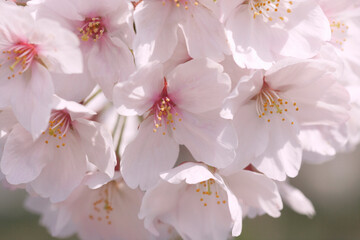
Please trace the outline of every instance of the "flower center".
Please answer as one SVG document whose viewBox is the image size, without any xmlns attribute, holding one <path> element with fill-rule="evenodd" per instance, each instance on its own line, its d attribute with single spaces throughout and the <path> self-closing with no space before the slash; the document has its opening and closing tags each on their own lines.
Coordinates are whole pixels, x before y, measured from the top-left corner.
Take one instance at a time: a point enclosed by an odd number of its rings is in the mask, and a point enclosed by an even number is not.
<svg viewBox="0 0 360 240">
<path fill-rule="evenodd" d="M 182 7 L 186 10 L 188 10 L 189 6 L 193 5 L 198 6 L 199 2 L 196 0 L 162 0 L 162 4 L 165 5 L 167 1 L 168 2 L 171 2 L 175 4 L 177 8 L 178 7 Z"/>
<path fill-rule="evenodd" d="M 95 17 L 91 18 L 86 18 L 84 22 L 82 27 L 78 28 L 79 32 L 80 32 L 81 40 L 86 41 L 87 41 L 91 38 L 95 42 L 101 38 L 104 34 L 106 31 L 106 29 L 104 25 L 101 17 Z"/>
<path fill-rule="evenodd" d="M 343 51 L 344 51 L 344 44 L 347 40 L 347 33 L 349 28 L 345 23 L 338 21 L 331 21 L 330 25 L 331 29 L 332 36 L 331 37 L 331 41 L 333 44 L 334 45 Z"/>
<path fill-rule="evenodd" d="M 111 181 L 104 186 L 99 189 L 100 190 L 95 190 L 93 191 L 97 191 L 98 195 L 94 202 L 92 202 L 92 210 L 90 214 L 89 215 L 89 219 L 94 221 L 96 220 L 100 222 L 104 221 L 108 224 L 106 225 L 110 225 L 112 224 L 111 217 L 111 213 L 113 212 L 114 208 L 113 209 L 112 199 L 113 193 L 119 190 L 116 181 Z"/>
<path fill-rule="evenodd" d="M 289 14 L 292 12 L 291 7 L 294 3 L 291 1 L 277 0 L 249 0 L 248 2 L 250 10 L 252 11 L 249 11 L 253 14 L 253 18 L 255 19 L 259 16 L 262 16 L 262 18 L 265 22 L 272 21 L 278 19 L 282 21 L 287 21 L 288 19 L 285 14 Z"/>
<path fill-rule="evenodd" d="M 53 110 L 50 119 L 48 129 L 47 131 L 42 133 L 44 135 L 48 134 L 46 139 L 45 142 L 48 145 L 51 140 L 56 146 L 56 148 L 65 147 L 64 137 L 65 139 L 67 131 L 72 128 L 71 123 L 71 118 L 68 112 L 67 112 L 63 110 Z"/>
<path fill-rule="evenodd" d="M 4 50 L 0 56 L 0 68 L 3 67 L 9 67 L 11 73 L 8 77 L 8 79 L 15 78 L 16 75 L 20 75 L 26 71 L 31 65 L 34 59 L 35 57 L 36 59 L 37 53 L 36 46 L 32 44 L 24 43 L 19 43 L 15 45 L 6 50 Z"/>
<path fill-rule="evenodd" d="M 196 188 L 196 192 L 202 195 L 200 197 L 200 202 L 202 203 L 204 207 L 208 206 L 210 200 L 211 201 L 215 201 L 217 205 L 220 205 L 221 203 L 226 204 L 226 201 L 222 196 L 218 195 L 222 192 L 220 191 L 219 191 L 218 187 L 214 179 L 209 179 L 209 180 L 198 183 Z"/>
<path fill-rule="evenodd" d="M 153 129 L 154 133 L 156 133 L 158 129 L 164 127 L 162 134 L 165 135 L 166 133 L 166 129 L 171 126 L 172 130 L 176 130 L 175 123 L 175 119 L 179 120 L 177 121 L 183 121 L 181 120 L 183 119 L 179 118 L 179 113 L 177 112 L 175 107 L 176 105 L 170 98 L 168 95 L 167 90 L 167 82 L 165 78 L 164 79 L 164 87 L 160 96 L 159 100 L 155 102 L 150 113 L 154 115 L 154 124 L 155 128 Z"/>
<path fill-rule="evenodd" d="M 262 91 L 257 95 L 256 100 L 256 108 L 259 118 L 267 118 L 267 122 L 270 123 L 271 121 L 272 116 L 276 115 L 281 116 L 281 120 L 284 122 L 286 121 L 286 117 L 289 112 L 295 110 L 295 111 L 299 111 L 299 109 L 296 102 L 291 102 L 291 104 L 288 100 L 281 98 L 277 92 L 269 88 L 265 82 Z M 293 125 L 294 123 L 292 120 L 291 124 Z"/>
</svg>

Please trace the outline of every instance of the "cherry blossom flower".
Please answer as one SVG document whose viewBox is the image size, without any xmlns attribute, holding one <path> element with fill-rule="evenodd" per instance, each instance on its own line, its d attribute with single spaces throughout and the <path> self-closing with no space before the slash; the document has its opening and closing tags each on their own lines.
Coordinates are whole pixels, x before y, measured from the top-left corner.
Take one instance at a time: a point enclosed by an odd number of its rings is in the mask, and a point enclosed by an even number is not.
<svg viewBox="0 0 360 240">
<path fill-rule="evenodd" d="M 360 35 L 360 29 L 359 25 L 360 17 L 360 6 L 355 6 L 355 2 L 347 0 L 339 1 L 320 0 L 319 3 L 328 19 L 331 30 L 331 39 L 329 42 L 334 48 L 344 65 L 344 74 L 343 78 L 348 82 L 359 82 L 360 53 L 359 55 Z"/>
<path fill-rule="evenodd" d="M 162 64 L 154 62 L 144 66 L 131 76 L 129 81 L 125 83 L 119 83 L 114 90 L 114 101 L 119 113 L 125 115 L 145 115 L 145 120 L 140 124 L 138 134 L 134 141 L 127 146 L 121 161 L 121 170 L 126 183 L 133 188 L 139 185 L 141 189 L 147 189 L 156 183 L 160 172 L 170 169 L 176 161 L 179 151 L 179 144 L 185 145 L 190 151 L 196 160 L 218 167 L 225 167 L 233 161 L 234 153 L 233 149 L 236 145 L 236 138 L 228 121 L 220 118 L 219 114 L 224 98 L 228 95 L 230 88 L 230 78 L 222 72 L 222 66 L 208 59 L 197 59 L 189 61 L 175 68 L 164 77 Z"/>
<path fill-rule="evenodd" d="M 1 3 L 0 17 L 0 108 L 11 107 L 20 124 L 27 130 L 31 132 L 33 138 L 38 137 L 45 128 L 49 119 L 52 103 L 52 97 L 54 89 L 50 72 L 77 73 L 82 71 L 81 53 L 78 47 L 79 42 L 73 34 L 60 26 L 58 23 L 45 19 L 34 21 L 30 13 L 21 7 Z"/>
<path fill-rule="evenodd" d="M 171 57 L 177 44 L 178 40 L 179 34 L 184 34 L 189 55 L 193 58 L 201 58 L 208 57 L 216 61 L 221 61 L 225 55 L 230 53 L 225 34 L 224 29 L 218 17 L 219 9 L 216 2 L 212 0 L 144 0 L 135 7 L 134 18 L 137 33 L 134 42 L 134 47 L 135 57 L 137 64 L 142 65 L 150 61 L 157 61 L 164 62 Z M 178 32 L 179 27 L 183 32 Z"/>
<path fill-rule="evenodd" d="M 95 181 L 90 178 L 98 178 L 97 174 L 87 176 L 79 187 L 77 187 L 71 195 L 64 202 L 53 204 L 48 201 L 38 197 L 31 197 L 27 199 L 27 208 L 42 215 L 41 221 L 48 229 L 53 236 L 61 237 L 73 235 L 76 231 L 81 239 L 91 240 L 104 239 L 110 240 L 123 239 L 156 239 L 143 227 L 143 221 L 139 220 L 137 216 L 140 206 L 143 194 L 140 190 L 129 189 L 119 175 L 102 186 L 96 189 L 90 189 L 87 185 L 88 181 Z M 164 237 L 169 234 L 164 230 Z"/>
<path fill-rule="evenodd" d="M 287 56 L 306 59 L 315 56 L 324 42 L 330 40 L 330 28 L 327 20 L 322 10 L 316 2 L 312 0 L 275 1 L 259 0 L 250 0 L 246 1 L 238 1 L 238 7 L 228 17 L 225 23 L 226 32 L 234 59 L 239 66 L 243 67 L 261 69 L 269 69 L 274 62 Z"/>
<path fill-rule="evenodd" d="M 90 111 L 84 107 L 73 102 L 67 102 L 57 98 L 49 122 L 48 128 L 37 140 L 33 140 L 31 136 L 20 124 L 16 124 L 8 136 L 4 148 L 3 155 L 1 161 L 1 170 L 10 184 L 27 184 L 29 191 L 33 191 L 45 198 L 49 197 L 52 202 L 58 202 L 67 198 L 72 191 L 80 184 L 88 169 L 88 164 L 94 164 L 99 171 L 104 173 L 111 177 L 113 176 L 116 162 L 111 136 L 100 124 L 85 119 L 92 116 L 94 112 Z"/>
<path fill-rule="evenodd" d="M 351 97 L 351 102 L 350 120 L 343 126 L 342 131 L 346 131 L 347 143 L 337 147 L 333 153 L 334 156 L 336 151 L 351 150 L 358 144 L 360 140 L 359 131 L 360 127 L 358 119 L 360 107 L 358 99 L 359 89 L 359 78 L 360 56 L 357 50 L 360 43 L 360 30 L 359 26 L 360 18 L 360 9 L 357 1 L 351 1 L 347 0 L 339 1 L 333 1 L 321 0 L 319 3 L 328 19 L 331 30 L 331 39 L 328 44 L 324 45 L 322 52 L 322 55 L 327 57 L 327 59 L 334 61 L 342 65 L 342 72 L 340 72 L 340 83 L 346 87 Z M 338 134 L 334 136 L 334 134 L 327 134 L 331 142 L 336 142 Z M 316 161 L 320 158 L 315 154 L 312 161 Z M 332 53 L 333 50 L 336 54 Z"/>
<path fill-rule="evenodd" d="M 32 0 L 33 4 L 38 4 L 38 10 L 37 15 L 39 18 L 46 17 L 56 20 L 63 26 L 76 34 L 81 41 L 81 48 L 84 58 L 85 67 L 83 75 L 67 76 L 57 76 L 57 82 L 62 81 L 66 81 L 67 85 L 57 83 L 56 86 L 61 97 L 79 101 L 79 95 L 83 98 L 89 93 L 97 82 L 107 97 L 111 100 L 113 86 L 119 81 L 125 81 L 130 74 L 135 70 L 133 56 L 129 48 L 132 44 L 133 35 L 134 35 L 131 9 L 132 5 L 129 1 L 107 0 L 102 1 L 94 0 L 65 0 L 63 1 L 51 0 L 37 2 Z M 72 86 L 77 80 L 76 86 L 83 86 L 78 88 Z M 79 88 L 84 94 L 78 94 Z"/>
<path fill-rule="evenodd" d="M 302 149 L 299 136 L 302 126 L 339 126 L 348 119 L 348 107 L 349 96 L 346 90 L 339 84 L 333 73 L 336 69 L 326 61 L 314 60 L 303 61 L 288 59 L 277 63 L 268 71 L 260 70 L 242 78 L 229 97 L 222 113 L 223 117 L 233 118 L 235 127 L 238 133 L 239 141 L 237 152 L 237 157 L 233 165 L 229 166 L 229 171 L 233 171 L 239 168 L 241 169 L 251 163 L 260 171 L 264 173 L 269 177 L 281 181 L 285 180 L 286 176 L 293 177 L 297 175 L 300 168 L 302 156 Z"/>
<path fill-rule="evenodd" d="M 176 229 L 183 239 L 227 239 L 230 229 L 233 237 L 240 235 L 242 228 L 242 217 L 251 213 L 255 213 L 265 212 L 274 217 L 281 215 L 279 211 L 282 207 L 282 202 L 275 183 L 263 175 L 249 171 L 242 171 L 238 173 L 227 177 L 221 176 L 212 168 L 205 167 L 207 165 L 196 163 L 186 163 L 160 175 L 162 179 L 158 183 L 158 184 L 146 192 L 140 210 L 139 217 L 144 218 L 145 227 L 154 234 L 159 233 L 154 223 L 160 220 L 171 225 Z"/>
</svg>

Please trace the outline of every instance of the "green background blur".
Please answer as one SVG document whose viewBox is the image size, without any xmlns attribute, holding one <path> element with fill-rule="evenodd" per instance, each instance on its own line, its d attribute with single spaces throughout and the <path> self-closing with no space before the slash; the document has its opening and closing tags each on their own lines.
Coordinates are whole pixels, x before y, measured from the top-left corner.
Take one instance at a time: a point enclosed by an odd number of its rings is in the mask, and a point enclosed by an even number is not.
<svg viewBox="0 0 360 240">
<path fill-rule="evenodd" d="M 354 152 L 345 154 L 339 154 L 335 160 L 319 165 L 304 165 L 302 168 L 298 177 L 292 181 L 292 184 L 302 190 L 307 197 L 311 199 L 315 207 L 317 213 L 313 219 L 292 212 L 289 208 L 285 207 L 280 218 L 276 219 L 266 216 L 259 217 L 254 219 L 245 219 L 242 234 L 238 239 L 243 240 L 354 240 L 360 240 L 360 148 Z M 9 191 L 0 186 L 0 240 L 45 240 L 54 239 L 47 233 L 46 229 L 38 224 L 39 218 L 38 216 L 26 212 L 22 206 L 26 193 L 20 190 L 14 191 Z M 69 238 L 69 240 L 76 240 L 76 237 Z"/>
</svg>

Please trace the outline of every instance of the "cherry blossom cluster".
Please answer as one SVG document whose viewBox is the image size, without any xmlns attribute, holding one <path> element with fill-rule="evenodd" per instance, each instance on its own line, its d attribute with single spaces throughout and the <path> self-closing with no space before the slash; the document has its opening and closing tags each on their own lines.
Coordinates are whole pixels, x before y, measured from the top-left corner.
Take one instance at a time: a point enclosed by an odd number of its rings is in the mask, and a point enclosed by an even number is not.
<svg viewBox="0 0 360 240">
<path fill-rule="evenodd" d="M 265 214 L 279 218 L 284 203 L 298 213 L 311 216 L 315 213 L 312 203 L 301 191 L 289 184 L 288 179 L 298 175 L 302 163 L 320 163 L 332 159 L 338 151 L 351 151 L 360 141 L 360 0 L 141 0 L 137 2 L 126 0 L 46 0 L 14 1 L 0 0 L 0 181 L 10 189 L 24 189 L 30 194 L 25 204 L 28 209 L 41 215 L 41 222 L 54 237 L 66 237 L 76 233 L 82 239 L 186 239 L 193 240 L 226 239 L 241 235 L 243 219 Z"/>
</svg>

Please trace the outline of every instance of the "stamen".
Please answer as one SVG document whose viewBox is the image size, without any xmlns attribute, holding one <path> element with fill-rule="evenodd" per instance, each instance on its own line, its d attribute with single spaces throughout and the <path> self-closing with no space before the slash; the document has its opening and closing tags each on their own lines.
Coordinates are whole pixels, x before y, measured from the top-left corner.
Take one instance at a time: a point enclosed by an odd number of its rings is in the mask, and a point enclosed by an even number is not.
<svg viewBox="0 0 360 240">
<path fill-rule="evenodd" d="M 47 144 L 51 141 L 60 141 L 60 143 L 56 144 L 55 143 L 56 148 L 65 147 L 66 143 L 65 145 L 64 139 L 65 141 L 67 131 L 71 128 L 72 128 L 71 123 L 72 122 L 69 113 L 63 110 L 53 110 L 49 122 L 48 130 L 47 131 L 42 133 L 44 135 L 48 132 L 48 137 L 45 141 L 46 145 Z M 53 140 L 50 139 L 55 139 Z"/>
<path fill-rule="evenodd" d="M 111 225 L 112 223 L 111 219 L 111 215 L 114 210 L 112 202 L 113 198 L 114 191 L 118 191 L 117 184 L 115 181 L 112 181 L 107 184 L 99 189 L 94 191 L 98 191 L 98 196 L 92 205 L 92 209 L 90 210 L 94 211 L 88 215 L 90 220 L 94 220 L 96 218 L 93 216 L 97 216 L 97 220 L 102 223 L 104 219 L 107 225 Z"/>
<path fill-rule="evenodd" d="M 330 24 L 332 36 L 331 42 L 338 48 L 342 51 L 344 51 L 344 44 L 347 40 L 349 26 L 348 26 L 344 23 L 340 21 L 338 21 L 332 20 Z"/>
<path fill-rule="evenodd" d="M 189 8 L 189 6 L 198 6 L 199 4 L 200 3 L 196 0 L 162 0 L 162 5 L 166 6 L 166 2 L 170 2 L 170 4 L 175 4 L 175 6 L 179 8 L 182 7 L 186 10 L 190 9 Z"/>
<path fill-rule="evenodd" d="M 282 115 L 284 116 L 280 118 L 282 122 L 285 122 L 285 118 L 287 115 L 283 113 L 288 113 L 288 108 L 284 108 L 285 105 L 289 106 L 288 104 L 288 100 L 284 100 L 280 97 L 278 92 L 269 88 L 269 86 L 264 82 L 263 88 L 260 92 L 256 97 L 256 110 L 258 115 L 260 119 L 264 117 L 266 118 L 268 123 L 270 123 L 273 115 Z M 295 111 L 299 111 L 299 107 L 297 107 L 297 103 L 293 101 L 292 106 L 295 110 Z M 291 122 L 292 126 L 295 123 Z"/>
<path fill-rule="evenodd" d="M 6 50 L 2 51 L 2 57 L 0 54 L 0 69 L 5 66 L 9 66 L 11 73 L 7 78 L 10 80 L 11 78 L 15 78 L 17 76 L 15 75 L 20 75 L 28 69 L 31 65 L 34 60 L 37 56 L 37 50 L 35 45 L 21 42 Z"/>
<path fill-rule="evenodd" d="M 95 42 L 99 40 L 104 34 L 106 31 L 106 29 L 102 21 L 102 18 L 100 17 L 95 17 L 91 18 L 86 18 L 83 25 L 79 28 L 78 29 L 81 35 L 80 36 L 81 40 L 83 41 L 87 41 L 90 39 L 91 39 Z"/>
<path fill-rule="evenodd" d="M 248 2 L 250 11 L 253 15 L 254 20 L 255 19 L 259 16 L 261 16 L 264 22 L 270 22 L 274 20 L 275 19 L 279 19 L 282 21 L 287 21 L 288 17 L 285 15 L 293 13 L 292 12 L 291 7 L 293 3 L 292 1 L 280 0 L 249 0 Z"/>
<path fill-rule="evenodd" d="M 215 180 L 214 179 L 210 179 L 205 181 L 204 181 L 197 184 L 195 189 L 196 193 L 197 193 L 201 194 L 200 201 L 201 203 L 202 201 L 203 206 L 207 206 L 212 202 L 216 203 L 218 205 L 222 202 L 224 205 L 226 202 L 226 200 L 220 200 L 225 198 L 218 194 L 222 191 L 218 186 Z"/>
</svg>

